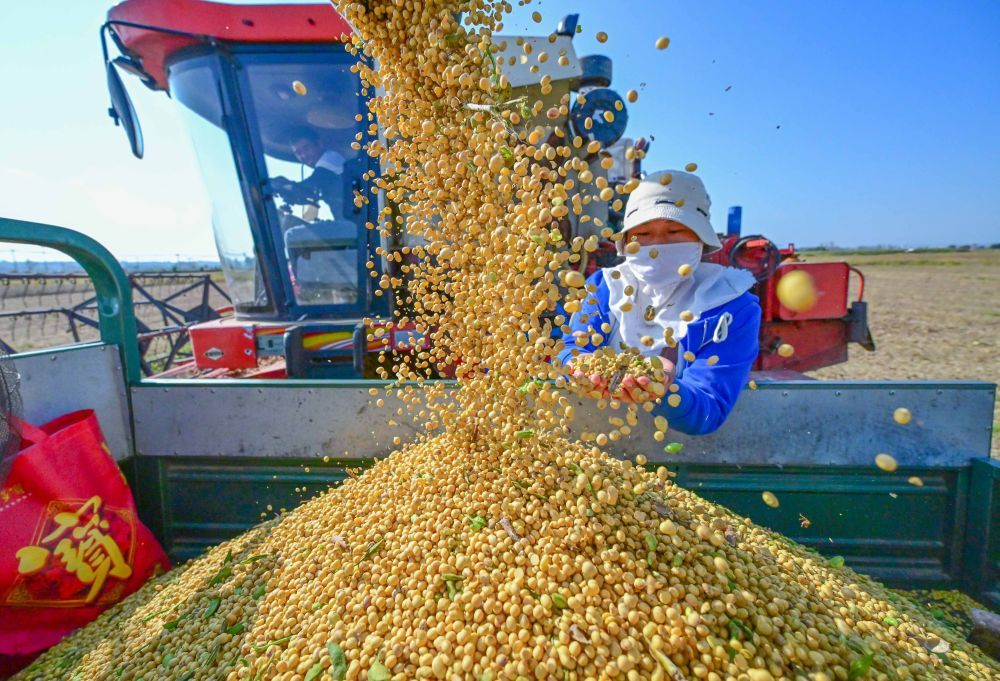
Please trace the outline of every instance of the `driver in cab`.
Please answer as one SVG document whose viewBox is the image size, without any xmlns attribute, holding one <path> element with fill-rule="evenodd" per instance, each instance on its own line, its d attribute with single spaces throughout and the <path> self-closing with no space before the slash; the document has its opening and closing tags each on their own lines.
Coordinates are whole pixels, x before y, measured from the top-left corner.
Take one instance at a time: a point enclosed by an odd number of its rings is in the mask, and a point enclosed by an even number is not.
<svg viewBox="0 0 1000 681">
<path fill-rule="evenodd" d="M 610 390 L 625 401 L 638 402 L 657 398 L 645 389 L 651 382 L 647 376 L 627 376 L 616 386 L 609 386 L 608 376 L 586 372 L 572 366 L 578 359 L 604 345 L 619 353 L 635 348 L 642 357 L 660 356 L 670 393 L 651 410 L 667 419 L 671 429 L 692 435 L 707 434 L 719 428 L 726 419 L 747 381 L 758 352 L 761 311 L 757 298 L 750 290 L 755 283 L 754 275 L 745 270 L 702 262 L 703 255 L 721 249 L 721 243 L 710 221 L 710 199 L 700 178 L 680 170 L 649 174 L 629 196 L 625 210 L 622 234 L 616 243 L 622 264 L 597 270 L 586 281 L 590 293 L 564 329 L 565 348 L 557 357 L 577 379 L 607 397 Z"/>
<path fill-rule="evenodd" d="M 288 203 L 294 205 L 317 205 L 320 200 L 325 201 L 335 215 L 339 212 L 343 189 L 343 176 L 346 159 L 338 152 L 324 147 L 318 134 L 312 128 L 302 127 L 293 130 L 288 138 L 292 153 L 299 162 L 312 169 L 312 173 L 302 181 L 296 182 L 280 176 L 271 180 L 272 189 Z"/>
<path fill-rule="evenodd" d="M 287 204 L 305 206 L 301 218 L 293 215 L 287 206 L 280 208 L 282 228 L 292 281 L 297 299 L 307 303 L 354 304 L 358 301 L 359 258 L 357 224 L 345 218 L 343 207 L 345 156 L 325 146 L 316 131 L 308 127 L 292 129 L 287 139 L 293 155 L 299 162 L 312 169 L 309 176 L 297 183 L 281 176 L 271 179 L 271 187 Z M 329 215 L 320 216 L 320 200 L 329 207 Z"/>
</svg>

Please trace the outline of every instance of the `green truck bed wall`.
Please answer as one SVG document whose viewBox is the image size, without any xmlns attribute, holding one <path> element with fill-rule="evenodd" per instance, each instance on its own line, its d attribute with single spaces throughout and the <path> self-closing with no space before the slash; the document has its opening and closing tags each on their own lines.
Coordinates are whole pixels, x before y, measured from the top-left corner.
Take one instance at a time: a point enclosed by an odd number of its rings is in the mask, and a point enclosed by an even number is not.
<svg viewBox="0 0 1000 681">
<path fill-rule="evenodd" d="M 964 588 L 996 607 L 1000 606 L 1000 492 L 1000 466 L 995 462 L 976 462 L 976 466 L 959 469 L 901 469 L 892 474 L 873 473 L 872 468 L 822 467 L 673 466 L 678 484 L 828 556 L 842 555 L 849 566 L 894 586 L 906 588 Z M 176 562 L 185 560 L 212 546 L 346 479 L 345 465 L 358 466 L 356 461 L 301 459 L 137 457 L 125 463 L 143 516 Z M 780 499 L 780 508 L 768 508 L 761 500 L 761 491 L 770 490 Z M 906 482 L 911 475 L 922 477 L 922 488 Z M 810 521 L 804 528 L 800 515 Z"/>
<path fill-rule="evenodd" d="M 971 468 L 968 523 L 966 529 L 964 560 L 965 567 L 963 588 L 994 608 L 1000 610 L 1000 460 L 973 461 Z"/>
</svg>

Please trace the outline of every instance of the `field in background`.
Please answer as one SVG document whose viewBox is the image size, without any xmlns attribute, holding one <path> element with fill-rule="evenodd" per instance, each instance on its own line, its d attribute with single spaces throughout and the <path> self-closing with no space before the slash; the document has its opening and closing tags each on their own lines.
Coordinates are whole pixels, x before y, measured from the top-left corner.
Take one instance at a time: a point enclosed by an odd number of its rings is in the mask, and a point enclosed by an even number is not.
<svg viewBox="0 0 1000 681">
<path fill-rule="evenodd" d="M 812 262 L 845 260 L 863 271 L 866 279 L 865 299 L 869 301 L 868 315 L 877 350 L 870 353 L 852 344 L 849 362 L 811 373 L 817 378 L 840 379 L 898 379 L 903 380 L 968 379 L 1000 382 L 1000 249 L 965 251 L 863 254 L 805 253 L 805 259 Z M 993 453 L 1000 456 L 1000 404 L 995 407 Z"/>
</svg>

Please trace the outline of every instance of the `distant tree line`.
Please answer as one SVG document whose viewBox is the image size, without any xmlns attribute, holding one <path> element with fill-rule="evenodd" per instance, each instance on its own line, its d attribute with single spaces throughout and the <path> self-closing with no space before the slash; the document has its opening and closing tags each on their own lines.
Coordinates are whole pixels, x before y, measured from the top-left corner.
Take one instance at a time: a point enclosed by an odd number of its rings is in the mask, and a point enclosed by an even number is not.
<svg viewBox="0 0 1000 681">
<path fill-rule="evenodd" d="M 954 244 L 946 246 L 932 247 L 917 247 L 909 248 L 891 245 L 884 245 L 849 247 L 843 247 L 827 242 L 815 246 L 799 247 L 797 250 L 817 252 L 844 252 L 876 254 L 909 252 L 908 253 L 950 252 L 963 252 L 988 249 L 996 250 L 1000 249 L 1000 243 L 984 244 Z"/>
</svg>

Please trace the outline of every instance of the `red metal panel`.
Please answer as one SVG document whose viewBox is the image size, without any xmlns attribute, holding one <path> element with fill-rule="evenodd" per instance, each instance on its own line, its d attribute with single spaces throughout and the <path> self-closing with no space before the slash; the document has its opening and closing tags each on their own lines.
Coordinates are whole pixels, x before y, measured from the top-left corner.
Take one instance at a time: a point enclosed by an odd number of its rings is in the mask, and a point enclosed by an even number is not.
<svg viewBox="0 0 1000 681">
<path fill-rule="evenodd" d="M 794 270 L 803 270 L 812 276 L 818 295 L 818 302 L 812 309 L 802 312 L 795 312 L 783 306 L 775 296 L 777 307 L 777 317 L 784 320 L 801 320 L 840 319 L 848 314 L 848 289 L 850 269 L 846 262 L 817 263 L 786 263 L 780 267 L 772 278 L 776 285 L 783 276 Z"/>
<path fill-rule="evenodd" d="M 258 363 L 257 359 L 254 326 L 231 319 L 222 319 L 195 325 L 189 330 L 195 361 L 199 369 L 247 369 L 256 368 Z"/>
<path fill-rule="evenodd" d="M 125 0 L 108 11 L 108 21 L 122 21 L 214 38 L 227 42 L 252 43 L 331 43 L 340 41 L 354 31 L 331 3 L 274 5 L 238 5 L 200 0 Z M 171 54 L 177 50 L 197 43 L 197 39 L 127 26 L 112 26 L 132 56 L 139 57 L 146 72 L 154 78 L 160 89 L 166 90 L 165 64 Z"/>
<path fill-rule="evenodd" d="M 817 320 L 782 322 L 769 322 L 764 326 L 760 347 L 761 351 L 754 368 L 758 370 L 786 369 L 797 371 L 806 371 L 833 365 L 847 361 L 847 333 L 848 323 L 840 319 L 834 320 Z M 777 354 L 777 347 L 782 344 L 789 344 L 796 350 L 791 357 L 786 358 Z"/>
</svg>

